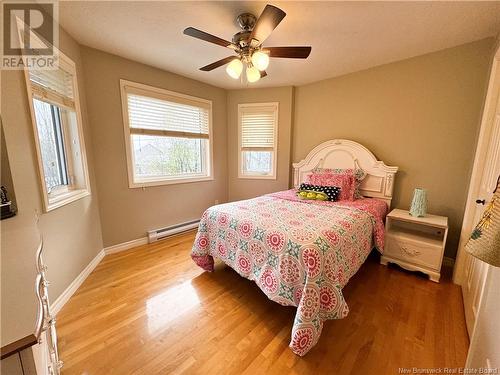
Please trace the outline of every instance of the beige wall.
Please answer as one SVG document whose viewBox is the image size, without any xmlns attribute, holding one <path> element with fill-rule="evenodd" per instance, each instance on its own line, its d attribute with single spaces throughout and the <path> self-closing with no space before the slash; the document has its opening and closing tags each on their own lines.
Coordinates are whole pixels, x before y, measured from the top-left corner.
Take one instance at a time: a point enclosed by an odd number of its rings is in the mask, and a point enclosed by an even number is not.
<svg viewBox="0 0 500 375">
<path fill-rule="evenodd" d="M 3 345 L 33 332 L 36 309 L 34 290 L 35 274 L 35 252 L 38 241 L 38 232 L 35 222 L 35 212 L 42 213 L 42 205 L 33 134 L 23 71 L 1 71 L 1 112 L 13 183 L 19 212 L 17 216 L 1 222 L 1 344 Z M 101 230 L 91 148 L 92 141 L 90 137 L 85 99 L 85 82 L 82 75 L 80 48 L 71 37 L 61 30 L 60 37 L 60 49 L 76 62 L 83 119 L 84 134 L 86 145 L 92 192 L 91 196 L 79 200 L 40 216 L 39 227 L 45 241 L 45 261 L 48 266 L 48 277 L 51 282 L 50 291 L 51 300 L 54 301 L 89 263 L 102 248 Z"/>
<path fill-rule="evenodd" d="M 92 129 L 95 170 L 99 195 L 104 246 L 109 246 L 144 237 L 149 230 L 200 218 L 204 210 L 218 201 L 223 203 L 227 198 L 226 131 L 226 91 L 222 89 L 90 48 L 83 47 L 84 72 L 87 89 L 88 113 Z M 119 82 L 120 78 L 210 100 L 213 102 L 213 128 L 214 172 L 215 179 L 211 181 L 129 189 Z"/>
<path fill-rule="evenodd" d="M 228 137 L 227 149 L 228 157 L 228 185 L 229 201 L 233 201 L 255 197 L 264 194 L 287 189 L 289 185 L 291 146 L 291 135 L 293 104 L 293 87 L 281 87 L 277 88 L 229 90 L 227 95 Z M 264 103 L 266 102 L 279 102 L 278 124 L 277 173 L 277 177 L 275 180 L 263 179 L 244 179 L 238 178 L 238 104 L 251 103 Z"/>
<path fill-rule="evenodd" d="M 347 75 L 299 87 L 295 91 L 295 113 L 293 135 L 293 161 L 298 162 L 316 145 L 329 139 L 344 138 L 359 142 L 375 153 L 378 158 L 389 164 L 400 168 L 396 178 L 393 206 L 408 209 L 415 186 L 428 189 L 429 212 L 449 216 L 451 229 L 446 252 L 447 256 L 454 257 L 457 248 L 482 107 L 485 95 L 490 61 L 492 57 L 494 40 L 490 38 L 484 40 Z"/>
</svg>

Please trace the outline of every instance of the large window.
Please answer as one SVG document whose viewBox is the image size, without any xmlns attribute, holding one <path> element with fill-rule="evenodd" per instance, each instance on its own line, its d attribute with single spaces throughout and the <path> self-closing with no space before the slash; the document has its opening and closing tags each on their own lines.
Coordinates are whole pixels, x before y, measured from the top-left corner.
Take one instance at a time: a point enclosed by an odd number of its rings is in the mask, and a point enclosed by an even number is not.
<svg viewBox="0 0 500 375">
<path fill-rule="evenodd" d="M 130 187 L 137 187 L 207 180 L 212 179 L 211 146 L 211 101 L 188 96 L 132 82 L 121 80 L 121 88 L 125 136 Z"/>
<path fill-rule="evenodd" d="M 253 178 L 276 179 L 276 171 L 277 139 L 278 113 L 278 103 L 254 103 L 250 104 L 240 104 L 238 108 L 239 126 L 239 178 Z"/>
<path fill-rule="evenodd" d="M 59 68 L 55 70 L 42 70 L 26 69 L 26 79 L 34 129 L 35 141 L 38 159 L 45 210 L 49 211 L 90 194 L 84 143 L 78 94 L 75 65 L 69 58 L 59 52 Z"/>
</svg>

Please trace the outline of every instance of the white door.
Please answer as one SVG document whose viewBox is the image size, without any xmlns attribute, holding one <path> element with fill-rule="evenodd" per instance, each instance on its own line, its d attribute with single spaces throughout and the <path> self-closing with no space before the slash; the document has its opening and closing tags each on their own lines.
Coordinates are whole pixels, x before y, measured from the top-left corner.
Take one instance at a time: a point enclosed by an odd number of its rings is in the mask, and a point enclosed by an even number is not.
<svg viewBox="0 0 500 375">
<path fill-rule="evenodd" d="M 492 110 L 493 115 L 489 131 L 484 141 L 486 153 L 484 160 L 481 164 L 482 172 L 478 174 L 480 181 L 478 192 L 475 198 L 476 203 L 474 213 L 474 224 L 479 221 L 484 210 L 490 201 L 497 184 L 500 173 L 500 86 L 497 80 L 496 89 L 496 93 L 493 97 L 497 98 L 496 106 Z M 490 266 L 482 261 L 467 254 L 465 261 L 465 281 L 462 286 L 467 327 L 470 336 L 471 336 L 476 322 L 478 311 L 484 291 L 486 277 Z M 497 77 L 500 77 L 500 64 L 496 67 L 497 73 Z"/>
</svg>

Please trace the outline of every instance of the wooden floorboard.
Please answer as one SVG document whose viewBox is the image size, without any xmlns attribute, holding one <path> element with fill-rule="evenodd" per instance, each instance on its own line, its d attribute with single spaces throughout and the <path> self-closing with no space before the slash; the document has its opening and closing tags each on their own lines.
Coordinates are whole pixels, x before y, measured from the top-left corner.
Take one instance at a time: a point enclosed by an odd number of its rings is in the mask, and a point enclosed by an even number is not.
<svg viewBox="0 0 500 375">
<path fill-rule="evenodd" d="M 219 263 L 214 273 L 204 272 L 191 261 L 189 253 L 194 237 L 193 232 L 153 244 L 106 256 L 64 307 L 57 317 L 60 355 L 64 363 L 63 374 L 249 374 L 373 374 L 399 374 L 399 368 L 408 367 L 430 368 L 439 367 L 460 367 L 464 365 L 468 346 L 460 289 L 446 278 L 438 285 L 419 275 L 396 268 L 379 266 L 376 254 L 371 255 L 343 291 L 351 310 L 346 319 L 326 322 L 319 343 L 303 358 L 294 355 L 288 347 L 295 308 L 281 306 L 269 300 L 253 282 L 242 278 L 229 268 Z"/>
</svg>

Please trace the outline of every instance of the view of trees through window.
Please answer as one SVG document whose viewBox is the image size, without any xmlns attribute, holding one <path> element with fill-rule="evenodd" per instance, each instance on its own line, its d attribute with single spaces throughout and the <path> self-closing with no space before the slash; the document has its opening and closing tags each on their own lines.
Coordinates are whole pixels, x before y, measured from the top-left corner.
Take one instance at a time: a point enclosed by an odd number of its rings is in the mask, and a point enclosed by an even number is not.
<svg viewBox="0 0 500 375">
<path fill-rule="evenodd" d="M 245 172 L 256 174 L 268 174 L 272 172 L 272 152 L 268 151 L 243 151 L 244 165 Z"/>
<path fill-rule="evenodd" d="M 44 172 L 46 188 L 49 192 L 55 187 L 68 184 L 68 178 L 63 136 L 63 131 L 61 121 L 61 116 L 60 109 L 56 106 L 33 98 L 33 103 L 35 114 L 39 140 L 42 161 Z"/>
<path fill-rule="evenodd" d="M 202 165 L 203 158 L 207 145 L 207 139 L 201 139 L 139 135 L 132 135 L 132 148 L 134 160 L 134 167 L 135 175 L 139 178 L 149 178 L 163 176 L 190 175 L 202 174 L 206 170 L 206 166 Z"/>
</svg>

